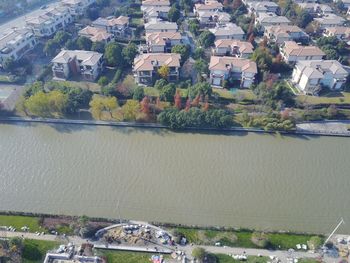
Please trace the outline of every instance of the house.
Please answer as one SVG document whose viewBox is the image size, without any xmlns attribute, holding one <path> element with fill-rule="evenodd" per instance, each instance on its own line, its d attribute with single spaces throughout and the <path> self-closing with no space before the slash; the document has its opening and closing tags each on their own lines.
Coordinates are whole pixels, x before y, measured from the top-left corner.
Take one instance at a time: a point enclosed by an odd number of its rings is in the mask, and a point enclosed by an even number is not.
<svg viewBox="0 0 350 263">
<path fill-rule="evenodd" d="M 331 37 L 335 36 L 336 37 L 340 40 L 347 41 L 345 42 L 350 41 L 350 28 L 348 27 L 342 26 L 339 26 L 335 27 L 330 27 L 325 28 L 323 35 L 327 37 Z"/>
<path fill-rule="evenodd" d="M 298 3 L 297 5 L 301 8 L 308 12 L 308 13 L 314 17 L 321 17 L 328 14 L 332 14 L 333 12 L 332 8 L 325 4 L 306 3 Z"/>
<path fill-rule="evenodd" d="M 212 54 L 216 56 L 232 56 L 242 58 L 247 58 L 251 55 L 253 54 L 253 45 L 249 42 L 242 41 L 238 40 L 225 39 L 215 40 L 215 46 L 212 50 Z"/>
<path fill-rule="evenodd" d="M 334 14 L 328 14 L 330 15 L 326 15 L 320 18 L 316 18 L 314 19 L 319 26 L 320 29 L 323 30 L 326 28 L 333 27 L 341 26 L 345 23 L 345 19 L 344 19 L 341 17 Z"/>
<path fill-rule="evenodd" d="M 224 39 L 232 39 L 243 40 L 245 34 L 241 27 L 240 27 L 233 23 L 227 23 L 224 25 L 218 25 L 214 28 L 209 29 L 209 31 L 213 33 L 215 36 L 215 40 Z"/>
<path fill-rule="evenodd" d="M 121 37 L 126 36 L 128 28 L 129 28 L 129 17 L 124 16 L 120 16 L 118 17 L 111 17 L 103 18 L 101 17 L 92 22 L 92 26 L 96 27 L 97 28 L 101 28 L 112 34 L 116 37 Z"/>
<path fill-rule="evenodd" d="M 31 28 L 36 36 L 41 37 L 48 37 L 53 35 L 59 30 L 65 28 L 69 24 L 73 22 L 73 18 L 70 12 L 68 7 L 64 6 L 57 6 L 53 7 L 45 8 L 43 13 L 39 15 L 29 17 L 26 19 L 26 23 L 27 27 Z"/>
<path fill-rule="evenodd" d="M 294 25 L 283 25 L 281 26 L 266 26 L 264 32 L 264 36 L 266 36 L 270 43 L 282 44 L 283 42 L 288 41 L 307 41 L 310 37 L 303 31 L 298 27 Z"/>
<path fill-rule="evenodd" d="M 158 73 L 158 69 L 164 65 L 169 67 L 168 81 L 176 81 L 179 79 L 180 65 L 180 61 L 181 57 L 180 54 L 168 53 L 149 53 L 147 54 L 142 54 L 134 59 L 133 70 L 135 79 L 137 83 L 146 85 L 150 85 L 157 79 Z"/>
<path fill-rule="evenodd" d="M 293 0 L 293 2 L 297 4 L 300 3 L 316 3 L 319 1 L 317 0 Z"/>
<path fill-rule="evenodd" d="M 104 29 L 95 27 L 87 26 L 78 32 L 79 37 L 80 36 L 83 36 L 88 38 L 93 42 L 100 42 L 107 43 L 111 41 L 113 39 L 113 35 L 109 33 Z"/>
<path fill-rule="evenodd" d="M 341 0 L 341 1 L 346 9 L 350 8 L 350 0 Z M 333 0 L 334 3 L 336 3 L 340 0 Z"/>
<path fill-rule="evenodd" d="M 170 8 L 170 6 L 158 6 L 156 7 L 152 6 L 148 6 L 150 7 L 145 7 L 143 10 L 143 14 L 144 22 L 146 22 L 146 23 L 152 20 L 162 19 L 166 20 L 168 19 L 168 15 Z"/>
<path fill-rule="evenodd" d="M 165 32 L 177 32 L 178 28 L 177 24 L 173 22 L 162 21 L 156 20 L 152 20 L 144 25 L 146 33 Z"/>
<path fill-rule="evenodd" d="M 274 13 L 259 13 L 255 20 L 255 26 L 260 27 L 261 27 L 262 31 L 266 30 L 265 29 L 265 27 L 272 26 L 282 26 L 291 25 L 291 21 L 287 18 L 284 16 L 278 16 Z"/>
<path fill-rule="evenodd" d="M 337 90 L 341 89 L 346 80 L 348 73 L 344 68 L 338 61 L 334 60 L 303 60 L 305 61 L 300 61 L 295 65 L 292 76 L 292 81 L 298 89 L 302 92 L 306 94 L 310 94 L 314 95 L 318 93 L 322 88 L 322 87 L 326 87 L 332 90 Z"/>
<path fill-rule="evenodd" d="M 257 68 L 256 63 L 248 59 L 223 56 L 225 57 L 212 56 L 210 60 L 209 71 L 210 69 L 210 84 L 216 86 L 221 87 L 224 85 L 224 81 L 227 81 L 235 82 L 242 88 L 246 88 L 250 87 L 253 83 L 257 72 Z"/>
<path fill-rule="evenodd" d="M 28 29 L 19 29 L 15 28 L 13 29 L 9 29 L 5 31 L 0 33 L 0 66 L 6 59 L 12 59 L 15 61 L 23 57 L 26 53 L 34 48 L 37 43 L 36 39 L 32 30 Z"/>
<path fill-rule="evenodd" d="M 170 5 L 170 1 L 168 0 L 144 0 L 146 1 L 142 1 L 141 10 L 142 11 L 143 11 L 147 8 L 152 7 L 167 7 L 165 6 L 169 7 Z"/>
<path fill-rule="evenodd" d="M 103 54 L 96 52 L 91 51 L 75 50 L 62 50 L 56 57 L 52 59 L 53 66 L 52 67 L 54 78 L 59 79 L 67 79 L 72 76 L 81 76 L 84 80 L 91 81 L 95 81 L 103 69 L 104 64 L 103 59 Z"/>
<path fill-rule="evenodd" d="M 146 50 L 142 51 L 145 53 L 170 53 L 173 46 L 177 45 L 182 43 L 182 37 L 180 33 L 178 32 L 157 32 L 155 33 L 147 33 L 146 36 Z"/>
<path fill-rule="evenodd" d="M 199 11 L 201 12 L 197 12 L 197 17 L 199 21 L 200 25 L 210 27 L 216 26 L 214 25 L 218 24 L 225 24 L 230 22 L 231 18 L 231 17 L 228 13 L 224 12 L 216 11 Z"/>
<path fill-rule="evenodd" d="M 196 16 L 198 12 L 204 12 L 208 11 L 212 12 L 219 11 L 223 11 L 223 5 L 219 2 L 215 0 L 208 0 L 210 1 L 206 1 L 203 5 L 203 3 L 198 3 L 194 5 L 194 6 L 193 12 Z"/>
<path fill-rule="evenodd" d="M 248 2 L 247 3 L 247 8 L 249 13 L 257 15 L 259 13 L 277 13 L 279 9 L 279 6 L 275 3 L 271 1 L 250 1 Z"/>
<path fill-rule="evenodd" d="M 82 15 L 87 8 L 91 5 L 97 1 L 95 0 L 62 0 L 61 3 L 63 6 L 67 6 L 68 7 L 70 12 L 72 15 L 73 16 L 77 16 Z"/>
<path fill-rule="evenodd" d="M 298 45 L 296 42 L 292 41 L 285 41 L 283 45 L 280 48 L 280 52 L 285 62 L 290 63 L 295 63 L 302 60 L 322 60 L 323 56 L 325 56 L 325 53 L 319 48 L 315 46 L 306 46 Z"/>
</svg>

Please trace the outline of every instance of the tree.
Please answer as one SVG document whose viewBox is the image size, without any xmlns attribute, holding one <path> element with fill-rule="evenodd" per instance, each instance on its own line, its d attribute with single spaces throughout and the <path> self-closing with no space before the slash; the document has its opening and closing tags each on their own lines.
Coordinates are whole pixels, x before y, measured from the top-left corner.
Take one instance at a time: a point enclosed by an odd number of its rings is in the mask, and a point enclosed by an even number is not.
<svg viewBox="0 0 350 263">
<path fill-rule="evenodd" d="M 78 47 L 76 41 L 75 41 L 71 39 L 70 39 L 65 43 L 64 47 L 69 50 L 74 50 L 78 49 Z"/>
<path fill-rule="evenodd" d="M 164 79 L 160 79 L 156 81 L 154 87 L 155 88 L 160 91 L 164 86 L 168 84 L 168 82 Z"/>
<path fill-rule="evenodd" d="M 177 89 L 174 97 L 174 103 L 175 107 L 179 110 L 181 109 L 181 97 L 179 89 L 178 91 Z"/>
<path fill-rule="evenodd" d="M 138 86 L 133 92 L 133 98 L 134 100 L 138 100 L 139 101 L 143 99 L 144 97 L 145 96 L 143 87 Z"/>
<path fill-rule="evenodd" d="M 192 256 L 199 260 L 201 263 L 204 259 L 206 254 L 206 252 L 203 248 L 197 247 L 193 249 L 192 252 Z"/>
<path fill-rule="evenodd" d="M 170 9 L 168 13 L 168 20 L 172 22 L 177 22 L 179 20 L 180 16 L 180 11 L 174 3 Z"/>
<path fill-rule="evenodd" d="M 330 119 L 334 118 L 338 115 L 338 111 L 336 105 L 333 104 L 331 105 L 327 108 L 327 114 Z"/>
<path fill-rule="evenodd" d="M 105 44 L 104 42 L 96 41 L 98 42 L 93 42 L 91 49 L 93 51 L 98 52 L 103 54 L 105 51 Z"/>
<path fill-rule="evenodd" d="M 105 51 L 105 58 L 107 62 L 108 65 L 113 66 L 122 67 L 124 63 L 124 61 L 122 53 L 122 49 L 120 45 L 116 43 L 112 42 L 108 44 L 107 45 Z"/>
<path fill-rule="evenodd" d="M 161 98 L 162 99 L 167 101 L 170 102 L 172 101 L 176 92 L 176 86 L 172 83 L 168 83 L 170 84 L 167 84 L 161 88 L 159 93 Z"/>
<path fill-rule="evenodd" d="M 322 239 L 318 236 L 313 236 L 313 238 L 312 236 L 308 242 L 307 240 L 307 244 L 308 246 L 311 250 L 315 250 L 319 248 L 322 244 Z"/>
<path fill-rule="evenodd" d="M 130 121 L 135 121 L 137 116 L 140 111 L 140 103 L 136 100 L 127 100 L 125 104 L 123 105 L 122 110 L 124 117 L 125 120 Z"/>
<path fill-rule="evenodd" d="M 88 51 L 91 50 L 92 46 L 92 42 L 89 38 L 82 36 L 80 36 L 77 40 L 77 45 L 79 49 Z"/>
<path fill-rule="evenodd" d="M 312 22 L 313 18 L 310 14 L 310 13 L 305 10 L 302 10 L 298 15 L 296 21 L 297 25 L 302 28 L 306 28 L 307 25 L 311 22 Z"/>
<path fill-rule="evenodd" d="M 13 60 L 15 59 L 10 58 L 6 58 L 2 65 L 4 70 L 9 72 L 13 72 L 15 69 L 17 65 L 17 63 Z"/>
<path fill-rule="evenodd" d="M 61 30 L 59 31 L 55 34 L 55 35 L 53 39 L 55 41 L 60 45 L 62 46 L 66 44 L 65 43 L 71 38 L 71 35 L 67 32 Z"/>
<path fill-rule="evenodd" d="M 109 113 L 111 118 L 112 118 L 112 111 L 118 108 L 118 103 L 116 97 L 107 97 L 96 95 L 95 94 L 89 104 L 90 106 L 90 110 L 94 119 L 100 120 L 102 116 L 100 115 L 104 112 L 108 112 Z"/>
<path fill-rule="evenodd" d="M 210 48 L 208 47 L 213 46 L 215 39 L 215 35 L 211 32 L 207 30 L 205 31 L 204 31 L 199 35 L 199 39 L 198 40 L 201 45 L 205 48 Z"/>
<path fill-rule="evenodd" d="M 134 60 L 134 59 L 138 53 L 138 50 L 137 45 L 131 42 L 123 49 L 122 53 L 126 63 L 131 66 Z"/>
<path fill-rule="evenodd" d="M 189 96 L 190 98 L 194 98 L 199 95 L 208 96 L 206 95 L 210 96 L 212 92 L 212 88 L 210 84 L 207 82 L 199 82 L 189 88 L 188 90 Z"/>
<path fill-rule="evenodd" d="M 268 236 L 265 233 L 261 232 L 254 232 L 252 235 L 251 240 L 254 244 L 260 248 L 266 248 L 268 246 L 269 242 Z"/>
<path fill-rule="evenodd" d="M 183 63 L 189 58 L 191 50 L 191 47 L 188 45 L 176 45 L 172 47 L 171 51 L 172 53 L 176 53 L 181 55 L 181 63 Z"/>
<path fill-rule="evenodd" d="M 161 66 L 158 70 L 158 74 L 164 79 L 167 79 L 169 75 L 170 70 L 168 66 L 166 65 Z"/>
<path fill-rule="evenodd" d="M 272 56 L 270 52 L 265 48 L 258 47 L 254 52 L 252 56 L 252 60 L 256 62 L 257 64 L 258 69 L 262 72 L 267 72 L 270 70 L 272 63 Z"/>
<path fill-rule="evenodd" d="M 203 59 L 197 59 L 194 64 L 194 69 L 200 74 L 204 74 L 208 72 L 208 65 L 207 61 L 206 61 Z"/>
<path fill-rule="evenodd" d="M 193 55 L 193 58 L 197 60 L 199 59 L 203 59 L 205 55 L 205 51 L 204 49 L 199 47 L 200 48 L 196 48 Z"/>
<path fill-rule="evenodd" d="M 43 50 L 46 55 L 49 56 L 54 56 L 57 52 L 58 49 L 59 51 L 59 47 L 60 48 L 58 43 L 52 39 L 51 39 L 47 41 L 45 45 Z"/>
<path fill-rule="evenodd" d="M 199 21 L 197 19 L 193 19 L 188 22 L 189 31 L 196 36 L 198 36 L 200 28 Z"/>
<path fill-rule="evenodd" d="M 109 81 L 108 82 L 108 78 L 105 76 L 101 76 L 98 81 L 98 84 L 102 87 L 107 85 Z"/>
<path fill-rule="evenodd" d="M 101 7 L 105 7 L 109 6 L 110 2 L 110 0 L 96 0 L 96 4 Z"/>
<path fill-rule="evenodd" d="M 148 96 L 145 96 L 142 100 L 140 104 L 141 108 L 141 112 L 147 115 L 147 117 L 150 113 L 150 101 Z"/>
</svg>

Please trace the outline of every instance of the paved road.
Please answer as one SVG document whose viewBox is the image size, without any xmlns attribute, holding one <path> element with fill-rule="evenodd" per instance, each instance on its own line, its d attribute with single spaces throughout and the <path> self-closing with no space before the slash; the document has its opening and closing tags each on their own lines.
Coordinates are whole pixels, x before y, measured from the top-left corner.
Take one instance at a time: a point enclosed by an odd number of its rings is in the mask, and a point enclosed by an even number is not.
<svg viewBox="0 0 350 263">
<path fill-rule="evenodd" d="M 0 32 L 4 31 L 4 30 L 16 27 L 20 28 L 25 26 L 25 21 L 26 17 L 31 16 L 39 15 L 43 13 L 44 11 L 39 8 L 27 13 L 22 15 L 10 21 L 4 23 L 0 25 Z M 52 2 L 54 3 L 47 4 L 47 6 L 54 6 L 58 3 L 56 2 Z"/>
</svg>

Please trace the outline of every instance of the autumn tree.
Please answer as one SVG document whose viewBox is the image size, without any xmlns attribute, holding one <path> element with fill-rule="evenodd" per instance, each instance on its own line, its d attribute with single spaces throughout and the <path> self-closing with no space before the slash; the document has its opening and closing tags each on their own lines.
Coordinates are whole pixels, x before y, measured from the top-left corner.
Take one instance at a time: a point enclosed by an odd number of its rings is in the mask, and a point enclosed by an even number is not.
<svg viewBox="0 0 350 263">
<path fill-rule="evenodd" d="M 189 109 L 191 108 L 191 100 L 189 97 L 186 102 L 185 110 L 186 112 L 190 110 Z"/>
<path fill-rule="evenodd" d="M 135 121 L 141 109 L 140 104 L 137 100 L 127 100 L 125 104 L 122 106 L 122 110 L 124 117 L 125 120 L 130 121 Z"/>
<path fill-rule="evenodd" d="M 192 102 L 192 106 L 198 107 L 199 105 L 201 95 L 199 93 L 194 99 Z"/>
<path fill-rule="evenodd" d="M 166 65 L 161 66 L 158 70 L 158 74 L 164 79 L 167 79 L 169 75 L 170 70 L 168 66 Z"/>
<path fill-rule="evenodd" d="M 181 97 L 179 89 L 178 91 L 177 89 L 174 97 L 174 102 L 175 106 L 179 111 L 181 108 Z"/>
<path fill-rule="evenodd" d="M 253 33 L 249 35 L 248 42 L 250 42 L 252 45 L 254 43 L 255 37 Z"/>
<path fill-rule="evenodd" d="M 106 97 L 98 95 L 94 95 L 91 100 L 89 104 L 90 106 L 90 110 L 94 119 L 100 120 L 102 118 L 102 114 L 103 112 L 107 112 L 109 113 L 111 118 L 113 117 L 112 112 L 114 110 L 118 108 L 118 103 L 116 97 Z"/>
<path fill-rule="evenodd" d="M 147 115 L 151 114 L 150 113 L 150 100 L 148 96 L 145 96 L 142 100 L 140 104 L 141 108 L 141 112 Z"/>
</svg>

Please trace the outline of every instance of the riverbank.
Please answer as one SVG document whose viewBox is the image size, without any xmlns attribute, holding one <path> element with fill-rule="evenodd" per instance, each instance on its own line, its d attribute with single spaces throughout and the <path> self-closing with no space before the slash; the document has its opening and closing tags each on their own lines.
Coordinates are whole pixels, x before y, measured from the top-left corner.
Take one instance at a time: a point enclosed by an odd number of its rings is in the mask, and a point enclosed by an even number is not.
<svg viewBox="0 0 350 263">
<path fill-rule="evenodd" d="M 350 121 L 324 121 L 322 122 L 310 122 L 297 124 L 297 129 L 290 131 L 283 131 L 265 130 L 257 128 L 232 127 L 228 128 L 213 128 L 205 127 L 197 128 L 187 127 L 176 131 L 207 132 L 220 132 L 224 133 L 231 132 L 242 132 L 265 133 L 273 134 L 275 133 L 295 135 L 320 136 L 350 137 L 350 130 L 347 129 L 350 124 Z M 100 126 L 123 127 L 158 129 L 170 129 L 169 127 L 158 123 L 125 122 L 100 121 L 94 120 L 59 119 L 46 118 L 12 117 L 0 116 L 0 122 L 7 123 L 13 123 L 20 122 L 27 123 L 58 124 L 81 125 Z"/>
</svg>

